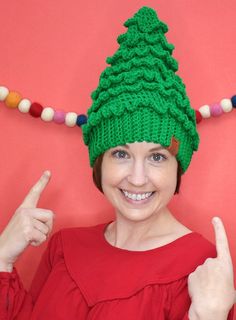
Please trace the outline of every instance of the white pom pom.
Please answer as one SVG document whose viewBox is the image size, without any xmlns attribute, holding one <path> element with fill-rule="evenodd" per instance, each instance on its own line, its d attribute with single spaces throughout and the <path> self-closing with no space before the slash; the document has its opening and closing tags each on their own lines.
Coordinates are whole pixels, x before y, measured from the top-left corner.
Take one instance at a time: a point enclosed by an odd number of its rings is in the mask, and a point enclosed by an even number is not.
<svg viewBox="0 0 236 320">
<path fill-rule="evenodd" d="M 22 99 L 18 105 L 18 108 L 20 112 L 24 113 L 28 113 L 31 106 L 31 101 L 27 99 Z"/>
<path fill-rule="evenodd" d="M 221 106 L 223 111 L 226 112 L 230 112 L 233 108 L 233 107 L 232 103 L 230 99 L 222 99 L 220 103 Z"/>
<path fill-rule="evenodd" d="M 7 87 L 1 86 L 0 87 L 0 101 L 4 101 L 9 93 L 9 91 Z"/>
<path fill-rule="evenodd" d="M 42 120 L 47 122 L 52 121 L 54 116 L 54 112 L 53 108 L 49 107 L 45 107 L 42 112 L 41 114 L 41 118 Z"/>
<path fill-rule="evenodd" d="M 66 115 L 65 120 L 65 124 L 69 127 L 74 127 L 76 125 L 77 117 L 78 115 L 74 112 L 68 112 Z"/>
<path fill-rule="evenodd" d="M 210 109 L 209 105 L 203 105 L 203 106 L 199 108 L 199 112 L 200 112 L 203 118 L 209 118 L 211 116 Z"/>
</svg>

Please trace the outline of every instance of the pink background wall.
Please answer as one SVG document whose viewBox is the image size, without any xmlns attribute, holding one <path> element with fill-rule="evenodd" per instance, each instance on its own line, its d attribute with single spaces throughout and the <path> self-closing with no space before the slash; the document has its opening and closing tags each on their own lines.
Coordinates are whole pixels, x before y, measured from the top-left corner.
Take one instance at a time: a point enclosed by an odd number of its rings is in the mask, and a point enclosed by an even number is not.
<svg viewBox="0 0 236 320">
<path fill-rule="evenodd" d="M 235 79 L 236 70 L 235 57 L 236 48 L 235 37 L 236 23 L 235 16 L 236 4 L 235 0 L 172 0 L 146 1 L 128 0 L 78 1 L 74 0 L 46 1 L 1 1 L 0 37 L 1 41 L 0 59 L 1 63 L 0 83 L 30 99 L 55 108 L 82 113 L 86 111 L 91 102 L 89 93 L 97 86 L 99 73 L 106 67 L 105 58 L 114 53 L 118 46 L 116 40 L 117 36 L 124 31 L 123 22 L 143 5 L 151 6 L 157 10 L 159 17 L 169 25 L 168 40 L 176 46 L 174 56 L 179 62 L 179 74 L 184 78 L 192 104 L 195 109 L 206 103 L 218 102 L 223 98 L 236 94 Z M 0 213 L 0 231 L 4 227 L 9 219 L 23 199 L 30 187 L 38 178 L 44 169 L 49 169 L 53 172 L 50 184 L 40 200 L 40 206 L 54 210 L 56 214 L 54 231 L 67 226 L 86 226 L 110 220 L 113 216 L 111 207 L 93 185 L 88 160 L 87 150 L 82 141 L 80 128 L 68 128 L 64 125 L 50 124 L 23 114 L 16 110 L 9 110 L 0 102 Z M 214 242 L 214 236 L 211 218 L 215 215 L 221 216 L 227 229 L 233 260 L 236 267 L 236 234 L 235 201 L 236 179 L 235 165 L 236 161 L 235 135 L 236 111 L 221 117 L 207 120 L 198 125 L 201 139 L 200 151 L 194 156 L 191 166 L 183 178 L 180 195 L 175 197 L 170 206 L 177 218 L 190 228 L 202 233 L 207 238 Z M 22 256 L 17 265 L 19 272 L 28 287 L 45 245 L 38 248 L 29 248 Z"/>
</svg>

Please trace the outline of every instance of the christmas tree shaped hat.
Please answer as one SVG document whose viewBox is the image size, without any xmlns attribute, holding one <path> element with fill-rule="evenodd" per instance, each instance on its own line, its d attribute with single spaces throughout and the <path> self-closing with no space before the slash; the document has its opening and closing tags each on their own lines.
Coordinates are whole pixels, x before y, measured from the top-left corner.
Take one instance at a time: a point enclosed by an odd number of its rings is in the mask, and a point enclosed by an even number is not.
<svg viewBox="0 0 236 320">
<path fill-rule="evenodd" d="M 178 69 L 178 62 L 172 57 L 173 45 L 168 43 L 164 34 L 168 31 L 168 26 L 158 19 L 156 12 L 152 8 L 142 7 L 133 17 L 127 20 L 123 25 L 128 28 L 126 33 L 119 36 L 117 40 L 120 46 L 116 53 L 111 57 L 107 58 L 108 67 L 101 74 L 98 87 L 91 95 L 93 102 L 88 112 L 88 122 L 82 126 L 84 141 L 89 148 L 90 163 L 92 167 L 98 156 L 110 148 L 128 143 L 144 141 L 158 143 L 165 147 L 171 148 L 180 164 L 184 173 L 188 168 L 193 152 L 198 149 L 199 137 L 196 128 L 195 112 L 191 107 L 181 78 L 175 73 Z"/>
</svg>

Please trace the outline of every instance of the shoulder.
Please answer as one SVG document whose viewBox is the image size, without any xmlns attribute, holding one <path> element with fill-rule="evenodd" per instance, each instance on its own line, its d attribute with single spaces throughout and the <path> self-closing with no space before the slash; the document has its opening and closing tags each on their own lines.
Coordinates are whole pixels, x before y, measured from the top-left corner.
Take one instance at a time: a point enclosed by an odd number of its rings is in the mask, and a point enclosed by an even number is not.
<svg viewBox="0 0 236 320">
<path fill-rule="evenodd" d="M 97 225 L 82 227 L 76 227 L 64 228 L 60 230 L 61 236 L 63 241 L 77 240 L 81 240 L 84 238 L 90 238 L 90 239 L 97 236 L 101 234 L 106 225 L 107 224 L 97 224 Z"/>
<path fill-rule="evenodd" d="M 175 267 L 171 269 L 175 278 L 178 279 L 177 275 L 182 276 L 180 277 L 186 276 L 192 272 L 200 265 L 204 263 L 207 258 L 212 258 L 216 257 L 216 249 L 215 245 L 198 232 L 193 232 L 184 235 L 177 240 L 174 246 L 172 246 L 172 251 L 170 248 L 169 253 L 171 264 Z"/>
<path fill-rule="evenodd" d="M 209 256 L 215 256 L 216 254 L 216 246 L 200 233 L 195 231 L 193 231 L 185 234 L 181 237 L 179 239 L 183 241 L 183 245 L 180 249 L 180 250 L 183 254 L 187 254 L 187 256 L 195 256 L 199 259 L 201 257 L 203 258 Z"/>
<path fill-rule="evenodd" d="M 60 238 L 61 239 L 68 239 L 72 238 L 81 237 L 88 235 L 90 236 L 94 234 L 94 235 L 98 233 L 104 228 L 105 228 L 106 224 L 97 224 L 97 225 L 82 227 L 71 227 L 63 228 L 57 231 L 51 236 L 50 241 L 52 243 L 58 242 Z"/>
<path fill-rule="evenodd" d="M 107 223 L 102 224 L 98 224 L 93 226 L 83 227 L 75 227 L 65 228 L 61 229 L 53 234 L 50 240 L 49 246 L 53 247 L 61 247 L 64 253 L 72 251 L 76 248 L 76 250 L 85 250 L 89 247 L 94 247 L 103 234 L 103 231 Z"/>
<path fill-rule="evenodd" d="M 176 244 L 175 249 L 177 249 L 178 253 L 189 258 L 194 258 L 194 256 L 198 259 L 204 259 L 210 256 L 216 256 L 216 246 L 200 233 L 194 230 L 191 230 L 184 225 L 178 221 L 175 226 L 175 232 L 173 235 L 174 243 L 176 239 Z"/>
<path fill-rule="evenodd" d="M 102 231 L 106 224 L 100 224 L 95 226 L 85 227 L 77 227 L 63 228 L 57 231 L 50 237 L 46 251 L 46 253 L 49 257 L 51 264 L 55 264 L 58 260 L 68 258 L 70 261 L 75 254 L 75 250 L 79 254 L 85 254 L 89 247 L 94 247 L 97 242 L 98 237 L 101 237 Z"/>
<path fill-rule="evenodd" d="M 201 234 L 197 232 L 193 231 L 192 234 L 191 240 L 187 245 L 189 250 L 193 250 L 193 254 L 194 253 L 199 256 L 205 257 L 212 256 L 216 256 L 216 246 L 205 237 Z"/>
</svg>

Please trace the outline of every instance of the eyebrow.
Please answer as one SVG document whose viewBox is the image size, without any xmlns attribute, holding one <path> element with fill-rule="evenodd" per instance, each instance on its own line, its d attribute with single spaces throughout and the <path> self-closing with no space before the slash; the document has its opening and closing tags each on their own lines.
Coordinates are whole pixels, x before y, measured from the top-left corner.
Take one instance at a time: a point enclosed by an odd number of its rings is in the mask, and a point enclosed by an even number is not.
<svg viewBox="0 0 236 320">
<path fill-rule="evenodd" d="M 149 150 L 151 152 L 161 150 L 165 150 L 167 149 L 161 146 L 158 147 L 156 147 Z"/>
</svg>

